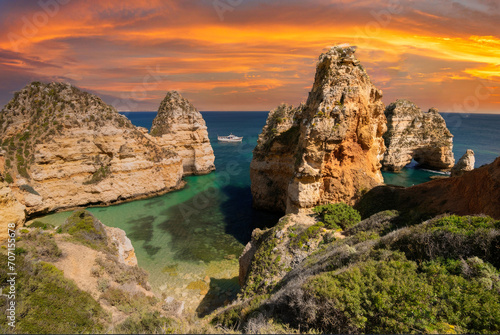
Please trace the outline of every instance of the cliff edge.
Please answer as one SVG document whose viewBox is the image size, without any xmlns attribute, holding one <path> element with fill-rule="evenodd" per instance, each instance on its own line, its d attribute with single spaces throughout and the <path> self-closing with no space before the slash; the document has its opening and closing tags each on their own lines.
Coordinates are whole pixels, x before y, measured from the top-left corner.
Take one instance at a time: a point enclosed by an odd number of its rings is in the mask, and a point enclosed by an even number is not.
<svg viewBox="0 0 500 335">
<path fill-rule="evenodd" d="M 45 84 L 34 82 L 15 94 L 13 99 L 0 111 L 0 137 L 5 154 L 5 166 L 3 177 L 8 183 L 17 199 L 26 206 L 27 214 L 48 212 L 60 209 L 95 204 L 109 204 L 114 202 L 162 193 L 182 186 L 183 167 L 181 157 L 174 152 L 157 144 L 152 137 L 132 125 L 130 121 L 96 96 L 82 91 L 68 84 L 60 83 Z"/>
<path fill-rule="evenodd" d="M 206 124 L 201 114 L 188 100 L 184 98 L 176 91 L 169 91 L 161 103 L 156 117 L 153 122 L 150 134 L 156 137 L 158 143 L 163 147 L 171 149 L 181 156 L 185 175 L 194 174 L 205 174 L 215 170 L 214 160 L 215 159 L 208 135 Z"/>
<path fill-rule="evenodd" d="M 364 69 L 354 55 L 356 48 L 336 46 L 320 56 L 316 71 L 315 81 L 306 103 L 296 108 L 287 105 L 283 105 L 270 112 L 266 124 L 256 146 L 251 166 L 251 177 L 254 207 L 276 211 L 296 212 L 302 208 L 309 208 L 322 203 L 337 202 L 354 203 L 363 192 L 383 182 L 380 161 L 385 150 L 383 135 L 386 130 L 386 119 L 384 113 L 384 105 L 381 100 L 382 92 L 374 87 Z"/>
</svg>

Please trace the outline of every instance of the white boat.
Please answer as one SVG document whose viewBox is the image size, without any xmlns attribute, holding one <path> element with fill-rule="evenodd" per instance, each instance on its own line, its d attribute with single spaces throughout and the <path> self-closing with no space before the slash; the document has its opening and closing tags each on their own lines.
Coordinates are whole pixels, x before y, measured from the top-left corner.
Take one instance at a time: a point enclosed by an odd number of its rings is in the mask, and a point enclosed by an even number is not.
<svg viewBox="0 0 500 335">
<path fill-rule="evenodd" d="M 242 142 L 243 137 L 238 137 L 232 134 L 228 135 L 230 136 L 218 136 L 218 140 L 222 142 Z"/>
</svg>

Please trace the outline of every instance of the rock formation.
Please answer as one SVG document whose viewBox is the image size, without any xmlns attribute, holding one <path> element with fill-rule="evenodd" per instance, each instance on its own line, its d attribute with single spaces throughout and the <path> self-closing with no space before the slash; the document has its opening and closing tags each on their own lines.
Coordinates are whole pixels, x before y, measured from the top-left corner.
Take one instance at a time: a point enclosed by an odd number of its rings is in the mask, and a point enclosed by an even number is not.
<svg viewBox="0 0 500 335">
<path fill-rule="evenodd" d="M 214 154 L 208 136 L 207 128 L 204 120 L 201 114 L 188 100 L 184 98 L 176 91 L 169 92 L 161 103 L 156 117 L 153 122 L 151 130 L 151 135 L 156 136 L 160 145 L 171 149 L 181 156 L 183 162 L 184 174 L 204 174 L 214 170 Z"/>
<path fill-rule="evenodd" d="M 451 177 L 457 177 L 462 175 L 466 172 L 474 170 L 475 160 L 474 154 L 473 150 L 469 149 L 468 149 L 464 155 L 463 155 L 452 169 L 451 172 Z"/>
<path fill-rule="evenodd" d="M 453 136 L 447 128 L 444 120 L 437 110 L 432 107 L 427 113 L 423 113 L 416 105 L 409 101 L 400 99 L 386 107 L 385 113 L 387 120 L 387 131 L 384 135 L 385 144 L 387 149 L 382 162 L 383 168 L 390 171 L 399 171 L 414 159 L 421 165 L 428 168 L 440 170 L 450 170 L 454 164 L 454 158 L 452 150 L 453 146 Z"/>
<path fill-rule="evenodd" d="M 421 184 L 406 188 L 401 187 L 385 186 L 376 187 L 366 194 L 357 206 L 365 217 L 383 210 L 394 209 L 404 212 L 409 212 L 413 216 L 423 214 L 427 216 L 448 213 L 460 215 L 485 214 L 500 220 L 500 156 L 493 163 L 482 166 L 455 178 L 438 179 Z"/>
<path fill-rule="evenodd" d="M 68 84 L 56 83 L 45 84 L 34 82 L 15 94 L 13 98 L 0 113 L 0 136 L 2 147 L 6 151 L 4 179 L 10 182 L 10 186 L 16 198 L 25 205 L 28 214 L 53 211 L 58 209 L 95 204 L 106 204 L 165 192 L 182 186 L 183 167 L 181 157 L 171 150 L 157 144 L 155 139 L 132 125 L 130 121 L 96 96 L 82 91 Z"/>
<path fill-rule="evenodd" d="M 130 240 L 126 235 L 125 231 L 119 228 L 114 227 L 110 227 L 103 225 L 110 245 L 115 245 L 117 252 L 117 257 L 119 262 L 128 266 L 137 266 L 138 264 L 137 259 L 135 254 L 135 250 Z"/>
<path fill-rule="evenodd" d="M 353 203 L 363 192 L 383 182 L 380 170 L 380 164 L 385 148 L 382 135 L 386 132 L 386 119 L 384 113 L 384 106 L 381 100 L 382 93 L 373 86 L 367 74 L 354 55 L 355 48 L 337 46 L 320 56 L 314 84 L 306 104 L 295 108 L 283 105 L 270 112 L 266 124 L 256 146 L 251 166 L 252 194 L 255 207 L 276 211 L 292 212 L 324 203 L 337 202 Z"/>
<path fill-rule="evenodd" d="M 17 226 L 16 227 L 24 223 L 25 217 L 25 206 L 18 202 L 14 196 L 11 189 L 8 187 L 7 183 L 0 181 L 0 243 L 5 242 L 8 238 L 8 224 L 13 223 Z"/>
</svg>

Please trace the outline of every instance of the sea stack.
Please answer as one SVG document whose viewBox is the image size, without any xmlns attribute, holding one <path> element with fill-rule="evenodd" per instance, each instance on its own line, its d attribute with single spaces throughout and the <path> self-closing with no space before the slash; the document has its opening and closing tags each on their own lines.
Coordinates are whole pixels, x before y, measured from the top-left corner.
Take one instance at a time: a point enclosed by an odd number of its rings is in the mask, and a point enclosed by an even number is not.
<svg viewBox="0 0 500 335">
<path fill-rule="evenodd" d="M 196 174 L 196 175 L 209 173 L 215 169 L 214 161 L 215 159 L 208 135 L 206 124 L 201 114 L 188 100 L 184 98 L 176 91 L 169 91 L 161 103 L 156 117 L 153 122 L 150 134 L 157 138 L 157 142 L 163 147 L 169 148 L 174 151 L 182 158 L 183 164 L 184 175 Z"/>
<path fill-rule="evenodd" d="M 451 177 L 456 177 L 460 176 L 469 171 L 473 171 L 475 163 L 475 158 L 473 150 L 469 149 L 467 149 L 466 153 L 462 156 L 456 164 L 451 170 Z"/>
<path fill-rule="evenodd" d="M 384 135 L 385 144 L 387 148 L 382 164 L 384 169 L 397 172 L 410 163 L 413 158 L 416 161 L 423 167 L 437 170 L 448 171 L 454 166 L 453 143 L 453 136 L 447 128 L 445 121 L 435 108 L 431 108 L 427 113 L 423 113 L 421 109 L 408 100 L 400 99 L 386 107 L 385 114 L 388 122 L 387 126 L 388 130 Z"/>
<path fill-rule="evenodd" d="M 316 72 L 315 81 L 306 103 L 296 108 L 284 105 L 269 113 L 266 125 L 260 135 L 251 165 L 252 194 L 255 207 L 276 211 L 296 212 L 303 208 L 309 208 L 319 204 L 341 202 L 352 204 L 360 197 L 362 193 L 383 182 L 380 161 L 385 150 L 383 135 L 386 129 L 385 107 L 381 100 L 382 92 L 374 87 L 364 69 L 354 55 L 356 47 L 336 46 L 320 56 Z"/>
<path fill-rule="evenodd" d="M 13 98 L 0 113 L 0 137 L 5 155 L 5 168 L 3 174 L 17 200 L 26 206 L 27 214 L 48 212 L 66 208 L 96 204 L 105 204 L 157 194 L 181 187 L 183 173 L 182 158 L 173 151 L 160 146 L 148 134 L 133 126 L 129 120 L 96 96 L 82 91 L 68 84 L 62 83 L 54 83 L 46 84 L 34 82 L 15 94 Z"/>
</svg>

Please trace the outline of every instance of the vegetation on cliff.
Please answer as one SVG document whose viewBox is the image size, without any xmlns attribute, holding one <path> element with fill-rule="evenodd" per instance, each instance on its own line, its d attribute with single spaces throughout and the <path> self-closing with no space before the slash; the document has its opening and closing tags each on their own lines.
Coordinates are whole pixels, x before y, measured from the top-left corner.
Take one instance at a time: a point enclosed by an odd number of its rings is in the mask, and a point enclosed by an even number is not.
<svg viewBox="0 0 500 335">
<path fill-rule="evenodd" d="M 331 236 L 327 229 L 317 233 L 321 225 L 309 223 L 303 231 L 317 241 L 310 250 L 293 241 L 302 233 L 296 233 L 296 221 L 305 221 L 297 215 L 290 215 L 281 221 L 281 225 L 261 235 L 242 295 L 237 303 L 221 311 L 214 317 L 214 321 L 245 331 L 268 328 L 333 333 L 497 333 L 500 329 L 500 264 L 496 255 L 500 239 L 500 221 L 484 216 L 470 216 L 442 215 L 426 221 L 410 222 L 397 211 L 385 211 L 376 214 L 344 230 L 340 236 Z M 265 269 L 270 264 L 277 268 L 288 266 L 287 270 L 279 276 L 268 274 Z M 256 271 L 266 285 L 255 288 Z M 314 220 L 319 223 L 323 218 L 314 213 Z M 320 215 L 324 211 L 318 207 L 317 211 Z M 289 240 L 280 236 L 293 236 Z M 260 264 L 266 264 L 259 272 Z M 274 264 L 279 254 L 280 260 Z"/>
</svg>

